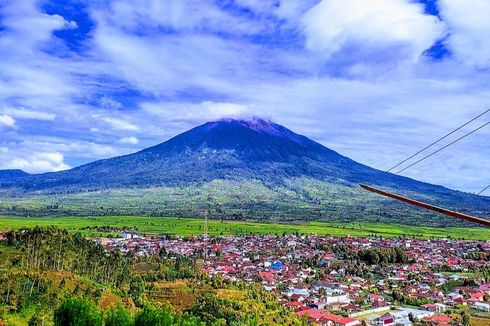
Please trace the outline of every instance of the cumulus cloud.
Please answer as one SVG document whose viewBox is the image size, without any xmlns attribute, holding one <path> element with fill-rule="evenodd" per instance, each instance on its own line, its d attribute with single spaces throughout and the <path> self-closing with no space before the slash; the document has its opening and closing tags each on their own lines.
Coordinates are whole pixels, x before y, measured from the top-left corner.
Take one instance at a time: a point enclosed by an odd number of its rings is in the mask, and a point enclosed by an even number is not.
<svg viewBox="0 0 490 326">
<path fill-rule="evenodd" d="M 21 169 L 30 173 L 39 173 L 49 171 L 59 171 L 68 169 L 71 167 L 64 162 L 64 157 L 61 153 L 52 151 L 50 152 L 31 152 L 27 155 L 22 155 L 22 153 L 16 153 L 12 151 L 9 151 L 9 157 L 5 160 L 0 160 L 0 169 Z M 18 156 L 15 154 L 21 154 Z"/>
<path fill-rule="evenodd" d="M 339 65 L 351 67 L 352 72 L 379 69 L 381 65 L 394 64 L 401 62 L 414 62 L 429 48 L 444 35 L 445 26 L 437 17 L 425 14 L 422 5 L 409 0 L 374 0 L 370 1 L 358 0 L 323 0 L 303 14 L 302 23 L 306 39 L 307 48 L 318 53 L 325 59 L 335 62 Z"/>
<path fill-rule="evenodd" d="M 139 139 L 138 138 L 133 136 L 128 136 L 130 137 L 124 137 L 119 140 L 120 143 L 124 144 L 128 144 L 135 145 L 139 143 Z"/>
<path fill-rule="evenodd" d="M 14 36 L 14 38 L 2 38 L 1 45 L 7 45 L 4 43 L 10 43 L 16 51 L 26 53 L 31 49 L 41 45 L 41 43 L 50 39 L 53 31 L 61 29 L 70 29 L 78 27 L 75 22 L 66 20 L 61 15 L 51 15 L 39 12 L 38 7 L 40 1 L 30 0 L 19 2 L 12 4 L 8 4 L 1 7 L 2 16 L 2 24 L 6 29 L 5 33 L 9 36 Z M 23 46 L 18 46 L 20 42 Z"/>
<path fill-rule="evenodd" d="M 129 149 L 125 149 L 114 148 L 111 146 L 84 141 L 72 141 L 60 137 L 46 136 L 24 136 L 22 140 L 16 141 L 9 141 L 4 139 L 0 139 L 0 154 L 9 154 L 0 156 L 0 169 L 4 169 L 19 168 L 32 173 L 37 173 L 58 171 L 68 169 L 73 165 L 68 162 L 67 155 L 72 160 L 79 162 L 83 162 L 92 161 L 97 159 L 108 158 L 129 153 Z"/>
<path fill-rule="evenodd" d="M 447 0 L 440 0 L 439 5 L 440 13 L 444 20 L 448 24 L 450 34 L 446 43 L 458 61 L 474 66 L 485 68 L 490 66 L 490 42 L 489 38 L 490 32 L 490 1 L 484 0 L 467 0 L 463 1 Z"/>
<path fill-rule="evenodd" d="M 7 115 L 0 115 L 0 126 L 11 127 L 15 126 L 15 121 L 11 116 Z"/>
</svg>

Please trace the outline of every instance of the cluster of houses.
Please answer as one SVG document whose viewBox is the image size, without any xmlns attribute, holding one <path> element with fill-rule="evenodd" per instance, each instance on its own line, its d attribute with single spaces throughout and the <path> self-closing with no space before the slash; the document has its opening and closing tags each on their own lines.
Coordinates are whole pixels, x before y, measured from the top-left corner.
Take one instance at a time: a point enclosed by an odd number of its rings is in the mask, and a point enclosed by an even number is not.
<svg viewBox="0 0 490 326">
<path fill-rule="evenodd" d="M 117 248 L 123 252 L 132 251 L 139 255 L 156 255 L 162 247 L 168 252 L 195 257 L 204 272 L 210 275 L 220 275 L 231 280 L 260 283 L 265 289 L 274 293 L 283 305 L 289 307 L 299 316 L 319 325 L 340 326 L 350 326 L 363 324 L 388 326 L 393 325 L 411 325 L 416 321 L 434 325 L 450 325 L 453 321 L 446 312 L 454 306 L 465 305 L 482 312 L 490 312 L 490 284 L 477 277 L 472 277 L 470 284 L 442 290 L 444 284 L 464 280 L 471 270 L 490 264 L 487 260 L 470 259 L 468 255 L 473 252 L 490 253 L 490 242 L 443 239 L 424 240 L 396 238 L 391 239 L 368 237 L 363 238 L 351 237 L 337 238 L 331 237 L 287 235 L 279 236 L 224 236 L 207 239 L 202 237 L 177 237 L 147 238 L 127 233 L 124 238 L 98 240 L 109 250 Z M 362 263 L 344 257 L 336 248 L 346 247 L 358 249 L 403 247 L 408 257 L 407 263 L 364 266 L 367 270 L 356 271 Z M 392 296 L 396 290 L 406 298 L 425 302 L 417 307 L 405 307 Z M 443 270 L 450 272 L 437 272 Z"/>
</svg>

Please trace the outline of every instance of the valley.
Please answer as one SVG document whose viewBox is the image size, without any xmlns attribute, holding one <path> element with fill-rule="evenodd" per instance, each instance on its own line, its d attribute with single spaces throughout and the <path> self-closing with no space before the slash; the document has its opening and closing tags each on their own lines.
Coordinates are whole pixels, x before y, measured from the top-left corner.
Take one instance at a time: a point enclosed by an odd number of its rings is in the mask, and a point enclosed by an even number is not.
<svg viewBox="0 0 490 326">
<path fill-rule="evenodd" d="M 490 230 L 486 228 L 474 227 L 451 227 L 441 228 L 395 224 L 371 223 L 367 222 L 355 223 L 301 222 L 295 224 L 247 222 L 243 221 L 230 221 L 208 220 L 208 234 L 216 236 L 223 235 L 241 235 L 252 234 L 256 235 L 309 234 L 340 237 L 351 236 L 378 236 L 388 238 L 394 237 L 433 238 L 445 238 L 475 240 L 485 240 L 490 239 Z M 56 226 L 74 233 L 78 232 L 90 237 L 111 236 L 115 237 L 119 236 L 125 231 L 156 235 L 163 234 L 182 236 L 198 236 L 204 233 L 204 219 L 198 218 L 123 216 L 60 217 L 34 217 L 0 216 L 0 231 L 12 229 L 17 230 L 24 228 Z"/>
</svg>

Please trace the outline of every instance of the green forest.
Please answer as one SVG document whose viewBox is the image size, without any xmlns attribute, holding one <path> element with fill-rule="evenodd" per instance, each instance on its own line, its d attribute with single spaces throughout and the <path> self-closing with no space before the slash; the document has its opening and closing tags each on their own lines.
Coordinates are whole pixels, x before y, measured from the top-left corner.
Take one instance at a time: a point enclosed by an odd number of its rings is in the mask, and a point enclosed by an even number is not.
<svg viewBox="0 0 490 326">
<path fill-rule="evenodd" d="M 290 311 L 282 307 L 273 296 L 257 285 L 226 281 L 220 277 L 210 277 L 199 272 L 198 260 L 161 251 L 159 255 L 151 257 L 138 257 L 129 253 L 124 255 L 116 251 L 108 253 L 102 246 L 78 233 L 71 233 L 55 227 L 35 228 L 7 232 L 5 241 L 0 243 L 0 324 L 15 325 L 233 325 L 282 324 L 300 325 L 304 323 Z"/>
</svg>

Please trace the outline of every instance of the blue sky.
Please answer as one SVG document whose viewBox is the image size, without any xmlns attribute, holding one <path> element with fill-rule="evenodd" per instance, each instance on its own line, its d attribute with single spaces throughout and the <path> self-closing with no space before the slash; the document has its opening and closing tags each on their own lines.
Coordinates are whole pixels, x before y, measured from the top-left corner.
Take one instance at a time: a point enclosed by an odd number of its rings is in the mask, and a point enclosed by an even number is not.
<svg viewBox="0 0 490 326">
<path fill-rule="evenodd" d="M 20 168 L 34 173 L 67 169 L 94 160 L 133 152 L 161 142 L 200 123 L 225 117 L 264 117 L 284 125 L 358 161 L 380 169 L 386 169 L 490 106 L 490 2 L 486 0 L 369 0 L 228 0 L 218 1 L 190 0 L 38 1 L 30 0 L 16 1 L 0 0 L 0 168 Z M 486 128 L 446 151 L 407 171 L 404 175 L 466 191 L 478 191 L 490 182 L 490 128 Z"/>
</svg>

